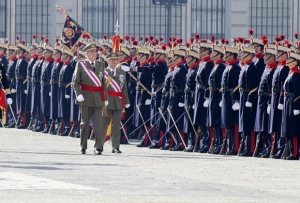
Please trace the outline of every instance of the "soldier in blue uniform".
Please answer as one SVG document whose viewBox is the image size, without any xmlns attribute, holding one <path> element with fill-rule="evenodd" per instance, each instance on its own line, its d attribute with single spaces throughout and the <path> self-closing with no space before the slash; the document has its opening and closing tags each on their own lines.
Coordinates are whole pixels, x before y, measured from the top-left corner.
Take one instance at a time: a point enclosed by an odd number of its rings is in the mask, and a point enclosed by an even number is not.
<svg viewBox="0 0 300 203">
<path fill-rule="evenodd" d="M 128 144 L 128 139 L 127 141 L 126 134 L 127 136 L 132 132 L 133 128 L 132 123 L 132 119 L 134 111 L 134 106 L 135 94 L 136 90 L 132 88 L 132 84 L 133 80 L 136 83 L 130 76 L 127 72 L 126 74 L 127 87 L 130 104 L 129 108 L 126 108 L 126 111 L 125 116 L 122 120 L 123 129 L 121 129 L 120 144 Z M 128 44 L 129 35 L 124 37 L 126 41 L 126 42 L 122 44 L 121 45 L 118 55 L 120 68 L 124 70 L 124 71 L 128 71 L 131 64 L 132 58 L 130 55 L 130 48 Z"/>
<path fill-rule="evenodd" d="M 37 52 L 38 44 L 35 43 L 35 41 L 36 35 L 33 35 L 33 40 L 31 45 L 29 49 L 30 55 L 31 55 L 31 59 L 28 61 L 27 72 L 26 80 L 24 81 L 26 84 L 26 91 L 25 89 L 26 99 L 25 107 L 27 114 L 28 122 L 29 120 L 28 127 L 26 128 L 31 128 L 32 125 L 34 121 L 33 122 L 33 117 L 31 117 L 31 107 L 32 89 L 31 77 L 32 75 L 32 69 L 34 65 L 38 58 Z"/>
<path fill-rule="evenodd" d="M 258 88 L 258 96 L 256 116 L 255 123 L 254 131 L 257 133 L 256 144 L 253 156 L 256 157 L 269 158 L 270 154 L 271 146 L 271 136 L 268 132 L 268 125 L 269 117 L 268 106 L 271 101 L 272 92 L 271 94 L 273 75 L 277 67 L 277 63 L 275 57 L 275 46 L 272 44 L 265 44 L 264 53 L 264 61 L 267 66 L 266 67 L 261 77 L 260 82 Z M 262 139 L 265 146 L 263 151 L 261 152 L 262 148 L 261 143 Z"/>
<path fill-rule="evenodd" d="M 17 112 L 18 116 L 17 119 L 16 128 L 21 129 L 27 128 L 26 127 L 26 113 L 25 108 L 26 96 L 25 91 L 27 87 L 27 85 L 23 82 L 26 80 L 28 63 L 24 56 L 25 51 L 29 50 L 28 49 L 26 45 L 26 43 L 23 39 L 22 43 L 17 43 L 16 52 L 18 59 L 16 66 L 15 72 L 16 84 L 16 100 Z"/>
<path fill-rule="evenodd" d="M 260 78 L 261 77 L 263 73 L 265 68 L 264 57 L 263 53 L 264 45 L 261 39 L 257 38 L 255 38 L 252 36 L 254 31 L 253 30 L 249 30 L 250 37 L 250 41 L 252 46 L 255 50 L 255 55 L 253 59 L 254 65 L 256 66 L 258 73 L 258 78 Z M 262 39 L 267 37 L 265 36 L 263 36 Z"/>
<path fill-rule="evenodd" d="M 72 124 L 72 127 L 68 136 L 71 137 L 75 137 L 80 138 L 79 137 L 79 133 L 76 134 L 76 136 L 75 135 L 75 131 L 79 128 L 80 114 L 79 108 L 77 104 L 75 104 L 76 98 L 76 97 L 73 85 L 74 81 L 74 73 L 73 73 L 71 89 L 71 98 L 70 105 L 71 103 L 70 116 Z M 74 61 L 75 61 L 75 66 L 73 67 L 76 67 L 76 64 L 81 61 L 85 59 L 85 52 L 83 52 L 80 48 L 79 50 L 78 48 L 76 57 Z M 80 45 L 79 47 L 81 47 Z"/>
<path fill-rule="evenodd" d="M 167 119 L 168 117 L 168 122 L 167 129 L 168 133 L 172 133 L 176 140 L 176 146 L 170 149 L 170 151 L 182 151 L 186 148 L 187 144 L 187 140 L 184 135 L 183 128 L 183 122 L 184 106 L 185 106 L 184 101 L 184 92 L 186 80 L 186 76 L 188 69 L 185 63 L 186 48 L 174 45 L 173 53 L 174 55 L 172 60 L 175 65 L 174 72 L 173 70 L 170 87 L 169 104 L 168 108 L 169 108 L 172 115 L 168 114 Z M 177 123 L 172 122 L 173 120 Z M 171 116 L 173 117 L 172 120 Z M 177 125 L 177 130 L 176 128 Z"/>
<path fill-rule="evenodd" d="M 59 86 L 58 93 L 58 117 L 62 119 L 59 125 L 62 126 L 62 121 L 64 125 L 64 132 L 61 132 L 58 130 L 57 134 L 61 136 L 68 136 L 68 135 L 70 131 L 70 97 L 71 89 L 72 77 L 74 70 L 70 63 L 71 60 L 73 56 L 73 53 L 69 50 L 67 48 L 63 48 L 62 53 L 61 59 L 64 63 L 60 71 L 59 75 L 58 86 Z"/>
<path fill-rule="evenodd" d="M 284 149 L 285 143 L 285 139 L 280 136 L 281 132 L 282 114 L 284 99 L 283 85 L 286 79 L 289 72 L 289 68 L 286 64 L 287 57 L 288 47 L 283 46 L 278 44 L 278 41 L 275 47 L 277 51 L 276 57 L 276 61 L 279 63 L 273 75 L 272 84 L 272 93 L 270 105 L 268 106 L 269 110 L 269 126 L 268 133 L 272 134 L 273 138 L 272 149 L 271 147 L 270 158 L 280 159 L 282 155 Z"/>
<path fill-rule="evenodd" d="M 58 41 L 56 41 L 54 48 L 52 58 L 53 56 L 54 61 L 51 72 L 50 81 L 50 94 L 49 92 L 50 100 L 50 116 L 51 124 L 48 133 L 54 135 L 58 134 L 57 133 L 57 129 L 55 129 L 55 124 L 58 118 L 58 84 L 59 74 L 61 69 L 63 65 L 63 63 L 61 60 L 62 49 Z"/>
<path fill-rule="evenodd" d="M 202 40 L 197 42 L 200 48 L 200 55 L 201 61 L 200 61 L 195 80 L 196 80 L 195 99 L 193 107 L 194 111 L 194 116 L 193 120 L 194 124 L 198 126 L 198 130 L 202 138 L 202 147 L 199 143 L 200 150 L 199 148 L 198 152 L 203 153 L 207 153 L 209 149 L 210 143 L 209 129 L 206 125 L 207 111 L 207 106 L 204 106 L 205 101 L 209 98 L 209 89 L 208 82 L 209 76 L 214 66 L 214 64 L 210 57 L 211 52 L 212 52 L 211 48 L 211 44 L 204 40 Z"/>
<path fill-rule="evenodd" d="M 241 69 L 239 65 L 239 61 L 237 58 L 239 50 L 235 47 L 228 47 L 224 46 L 224 59 L 226 62 L 226 67 L 224 71 L 222 76 L 221 87 L 222 92 L 221 115 L 221 127 L 225 129 L 225 139 L 223 140 L 222 149 L 219 154 L 236 155 L 238 151 L 240 138 L 239 140 L 238 124 L 239 120 L 238 107 L 238 103 L 240 98 L 238 82 L 239 76 Z"/>
<path fill-rule="evenodd" d="M 44 36 L 41 36 L 41 41 L 39 45 L 37 45 L 38 47 L 37 51 L 38 59 L 35 63 L 32 68 L 32 73 L 31 77 L 32 89 L 31 108 L 31 116 L 34 121 L 34 124 L 30 127 L 28 127 L 28 130 L 31 130 L 35 132 L 41 132 L 43 129 L 43 119 L 40 112 L 40 101 L 41 87 L 40 82 L 41 70 L 44 58 L 43 53 L 44 49 L 43 44 Z"/>
<path fill-rule="evenodd" d="M 50 90 L 50 81 L 52 68 L 54 60 L 52 57 L 53 53 L 53 48 L 52 46 L 47 44 L 48 42 L 48 38 L 46 38 L 46 41 L 44 45 L 44 57 L 45 59 L 42 66 L 40 79 L 41 89 L 40 107 L 40 111 L 45 122 L 45 127 L 42 133 L 48 133 L 48 132 L 50 128 L 50 94 L 49 96 Z"/>
<path fill-rule="evenodd" d="M 168 113 L 167 109 L 169 105 L 170 99 L 170 95 L 169 97 L 172 76 L 175 66 L 172 59 L 173 59 L 173 52 L 170 50 L 166 53 L 168 58 L 167 60 L 167 64 L 169 68 L 169 70 L 165 78 L 164 85 L 164 87 L 162 91 L 162 98 L 160 107 L 162 112 L 163 116 L 159 114 L 157 125 L 157 133 L 159 133 L 159 138 L 157 146 L 163 146 L 159 148 L 162 150 L 168 150 L 171 148 L 175 147 L 175 141 L 171 135 L 166 131 L 167 125 L 166 120 L 164 120 L 163 117 L 166 119 Z M 172 47 L 171 43 L 169 47 Z"/>
<path fill-rule="evenodd" d="M 209 98 L 205 101 L 204 105 L 208 107 L 207 126 L 213 128 L 213 138 L 208 153 L 215 154 L 219 154 L 222 146 L 222 141 L 223 141 L 222 137 L 221 120 L 221 107 L 220 103 L 222 96 L 221 87 L 222 75 L 225 69 L 225 62 L 223 58 L 224 57 L 223 48 L 218 46 L 214 44 L 214 40 L 211 39 L 212 43 L 212 49 L 211 58 L 214 62 L 214 67 L 212 70 L 208 79 L 209 90 L 210 92 Z"/>
<path fill-rule="evenodd" d="M 11 94 L 11 98 L 13 102 L 11 105 L 11 108 L 9 108 L 7 113 L 8 119 L 8 121 L 6 127 L 9 128 L 14 128 L 15 126 L 15 120 L 14 116 L 16 116 L 16 84 L 15 71 L 17 63 L 17 59 L 15 50 L 17 46 L 9 45 L 7 47 L 7 55 L 9 62 L 6 74 L 6 76 L 9 82 L 9 87 Z"/>
<path fill-rule="evenodd" d="M 284 92 L 284 105 L 282 113 L 282 117 L 281 134 L 282 137 L 288 139 L 283 153 L 283 159 L 290 160 L 299 160 L 299 143 L 300 125 L 299 127 L 300 119 L 300 72 L 299 68 L 300 64 L 300 55 L 294 53 L 289 50 L 288 55 L 287 65 L 290 69 L 289 73 L 285 81 L 283 86 Z M 292 46 L 289 44 L 289 48 Z"/>
<path fill-rule="evenodd" d="M 194 38 L 192 38 L 191 45 L 187 44 L 187 53 L 186 64 L 188 67 L 188 72 L 186 75 L 186 82 L 184 91 L 185 93 L 184 99 L 185 107 L 184 105 L 185 110 L 183 126 L 183 130 L 187 139 L 189 136 L 191 139 L 191 146 L 183 151 L 187 152 L 193 152 L 195 147 L 197 132 L 195 132 L 197 128 L 194 124 L 193 122 L 194 112 L 192 108 L 194 104 L 194 98 L 196 86 L 196 81 L 195 79 L 196 77 L 199 64 L 199 50 L 198 48 L 193 46 L 193 42 Z"/>
<path fill-rule="evenodd" d="M 5 56 L 6 51 L 8 46 L 8 40 L 5 40 L 5 43 L 0 43 L 0 88 L 3 88 L 4 90 L 5 95 L 2 96 L 5 96 L 6 94 L 7 101 L 6 99 L 7 104 L 11 105 L 12 103 L 11 95 L 9 85 L 9 81 L 6 75 L 6 73 L 8 65 L 8 61 Z M 6 118 L 4 118 L 3 119 L 2 114 L 3 113 L 0 107 L 0 117 L 1 123 L 0 125 L 4 125 L 6 124 Z M 7 114 L 3 115 L 6 116 L 6 115 Z M 5 122 L 3 122 L 4 120 Z M 3 127 L 5 126 L 1 126 Z"/>
<path fill-rule="evenodd" d="M 141 125 L 142 133 L 142 142 L 135 146 L 140 147 L 148 147 L 151 143 L 150 132 L 148 132 L 150 128 L 150 122 L 148 121 L 150 117 L 150 113 L 151 95 L 148 91 L 151 89 L 152 75 L 147 73 L 148 72 L 141 72 L 137 74 L 137 80 L 139 81 L 136 87 L 136 96 L 134 114 L 135 112 L 134 119 L 135 128 Z M 153 60 L 152 54 L 149 48 L 145 43 L 145 47 L 139 46 L 141 45 L 137 46 L 138 52 L 138 56 L 136 65 L 137 69 L 144 66 L 148 68 L 148 64 Z M 139 83 L 141 83 L 146 89 L 143 88 Z"/>
<path fill-rule="evenodd" d="M 152 72 L 152 76 L 151 93 L 152 93 L 151 100 L 151 104 L 150 125 L 153 130 L 154 130 L 155 134 L 154 139 L 152 140 L 152 144 L 148 147 L 152 149 L 163 147 L 162 145 L 158 145 L 158 143 L 160 135 L 158 131 L 156 131 L 156 127 L 158 116 L 159 116 L 158 109 L 161 105 L 162 93 L 163 84 L 168 71 L 168 67 L 166 61 L 165 62 L 166 54 L 166 45 L 161 45 L 163 46 L 156 46 L 154 49 L 155 54 L 154 57 L 155 64 L 142 67 L 138 67 L 136 70 L 137 72 L 141 72 L 144 74 L 151 74 Z"/>
<path fill-rule="evenodd" d="M 254 55 L 255 57 L 255 52 L 254 48 L 242 46 L 241 49 L 242 53 L 241 58 L 241 72 L 239 78 L 239 82 L 240 100 L 238 104 L 239 112 L 239 132 L 242 133 L 242 139 L 239 147 L 238 156 L 252 156 L 254 151 L 255 139 L 254 127 L 256 111 L 257 101 L 257 89 L 259 81 L 259 76 L 258 71 L 253 61 Z"/>
</svg>

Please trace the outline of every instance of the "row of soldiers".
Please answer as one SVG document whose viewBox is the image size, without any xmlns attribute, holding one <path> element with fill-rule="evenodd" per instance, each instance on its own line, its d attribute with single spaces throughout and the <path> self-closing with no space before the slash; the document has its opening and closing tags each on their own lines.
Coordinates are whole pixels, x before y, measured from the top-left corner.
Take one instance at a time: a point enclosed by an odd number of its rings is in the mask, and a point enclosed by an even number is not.
<svg viewBox="0 0 300 203">
<path fill-rule="evenodd" d="M 164 150 L 194 152 L 271 158 L 299 159 L 298 123 L 299 115 L 299 68 L 298 41 L 294 46 L 281 35 L 277 37 L 275 43 L 268 43 L 267 37 L 254 38 L 250 29 L 250 39 L 239 38 L 234 40 L 231 47 L 226 39 L 219 41 L 212 36 L 210 40 L 201 39 L 198 34 L 187 43 L 183 45 L 181 38 L 170 37 L 167 44 L 161 44 L 162 38 L 156 39 L 152 36 L 144 38 L 140 37 L 139 42 L 132 36 L 126 36 L 120 41 L 121 45 L 118 54 L 119 68 L 127 72 L 126 77 L 130 105 L 127 106 L 121 127 L 121 143 L 126 144 L 131 136 L 138 133 L 142 138 L 141 142 L 137 147 L 159 148 Z M 9 80 L 12 102 L 7 100 L 12 107 L 8 114 L 8 127 L 25 128 L 46 133 L 74 136 L 74 130 L 78 128 L 80 117 L 78 106 L 74 104 L 77 98 L 72 87 L 72 77 L 76 63 L 84 59 L 86 54 L 81 50 L 89 43 L 84 40 L 71 51 L 62 49 L 57 41 L 54 47 L 42 42 L 37 44 L 34 38 L 29 50 L 24 43 L 18 43 L 16 47 L 5 44 L 1 45 L 0 54 L 6 51 L 9 62 L 6 74 Z M 106 55 L 112 52 L 112 45 L 104 35 L 101 44 L 94 41 L 99 50 L 98 60 L 102 62 L 106 60 Z M 108 135 L 112 133 L 120 133 L 120 129 L 114 128 Z"/>
</svg>

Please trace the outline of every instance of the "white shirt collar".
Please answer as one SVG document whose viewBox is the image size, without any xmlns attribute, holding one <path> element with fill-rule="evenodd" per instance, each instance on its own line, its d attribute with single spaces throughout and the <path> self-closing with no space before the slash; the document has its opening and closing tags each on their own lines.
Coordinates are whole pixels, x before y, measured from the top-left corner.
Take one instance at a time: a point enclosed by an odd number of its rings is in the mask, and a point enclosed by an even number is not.
<svg viewBox="0 0 300 203">
<path fill-rule="evenodd" d="M 114 75 L 112 76 L 116 76 L 116 69 L 117 68 L 113 69 L 108 66 L 108 68 L 111 72 L 114 71 Z"/>
<path fill-rule="evenodd" d="M 92 62 L 88 59 L 87 59 L 91 65 L 93 63 L 95 66 L 95 62 L 96 61 Z"/>
</svg>

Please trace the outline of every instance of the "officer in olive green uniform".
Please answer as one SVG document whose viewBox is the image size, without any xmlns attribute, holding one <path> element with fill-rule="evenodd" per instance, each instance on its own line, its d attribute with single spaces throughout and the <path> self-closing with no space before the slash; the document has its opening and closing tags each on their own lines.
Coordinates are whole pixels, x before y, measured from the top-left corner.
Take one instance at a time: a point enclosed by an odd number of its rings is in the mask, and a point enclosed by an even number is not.
<svg viewBox="0 0 300 203">
<path fill-rule="evenodd" d="M 84 154 L 86 153 L 87 145 L 87 140 L 89 133 L 91 116 L 93 116 L 94 124 L 95 122 L 94 129 L 95 136 L 94 155 L 102 155 L 102 147 L 103 145 L 102 140 L 105 139 L 101 137 L 100 132 L 102 121 L 102 110 L 104 106 L 108 104 L 107 98 L 107 94 L 105 86 L 104 72 L 104 68 L 105 64 L 98 61 L 96 61 L 97 53 L 97 49 L 95 44 L 89 44 L 83 49 L 86 53 L 87 58 L 82 61 L 77 63 L 74 75 L 74 88 L 76 96 L 76 103 L 79 107 L 81 114 L 80 133 L 80 137 L 81 153 Z"/>
<path fill-rule="evenodd" d="M 104 144 L 107 131 L 109 125 L 111 120 L 113 125 L 112 130 L 112 153 L 122 153 L 119 149 L 120 145 L 120 124 L 123 111 L 124 113 L 124 108 L 129 108 L 130 104 L 128 97 L 127 86 L 126 76 L 126 72 L 121 69 L 116 67 L 118 63 L 118 55 L 115 53 L 111 53 L 106 56 L 106 60 L 109 66 L 105 70 L 105 77 L 106 81 L 105 86 L 107 90 L 108 94 L 108 100 L 109 104 L 107 106 L 107 116 L 103 117 L 101 129 L 101 137 L 103 137 L 102 143 Z"/>
</svg>

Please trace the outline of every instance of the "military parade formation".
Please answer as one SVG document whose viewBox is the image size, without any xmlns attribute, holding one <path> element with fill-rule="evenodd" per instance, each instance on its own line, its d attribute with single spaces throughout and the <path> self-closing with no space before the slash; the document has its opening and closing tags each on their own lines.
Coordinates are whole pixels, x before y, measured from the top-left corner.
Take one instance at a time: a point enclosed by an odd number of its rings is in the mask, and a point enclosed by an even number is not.
<svg viewBox="0 0 300 203">
<path fill-rule="evenodd" d="M 170 37 L 166 40 L 152 36 L 142 36 L 137 39 L 133 36 L 119 36 L 118 32 L 109 38 L 105 34 L 99 43 L 87 33 L 71 24 L 72 18 L 67 18 L 61 39 L 57 38 L 54 45 L 50 44 L 49 39 L 42 36 L 38 40 L 36 35 L 32 35 L 32 41 L 29 46 L 17 36 L 15 41 L 0 43 L 0 102 L 2 127 L 21 129 L 61 136 L 80 138 L 80 154 L 86 153 L 88 139 L 94 140 L 94 155 L 101 155 L 106 141 L 112 139 L 112 153 L 121 153 L 119 144 L 129 144 L 130 139 L 139 139 L 140 143 L 135 147 L 146 147 L 150 149 L 204 153 L 223 155 L 232 155 L 291 160 L 299 160 L 300 112 L 300 58 L 298 34 L 294 33 L 295 42 L 287 40 L 282 33 L 273 40 L 265 36 L 255 39 L 253 30 L 249 30 L 249 36 L 236 38 L 230 41 L 223 38 L 218 40 L 213 36 L 208 39 L 202 39 L 198 33 L 184 44 L 182 38 Z M 75 38 L 80 31 L 80 36 Z"/>
</svg>

